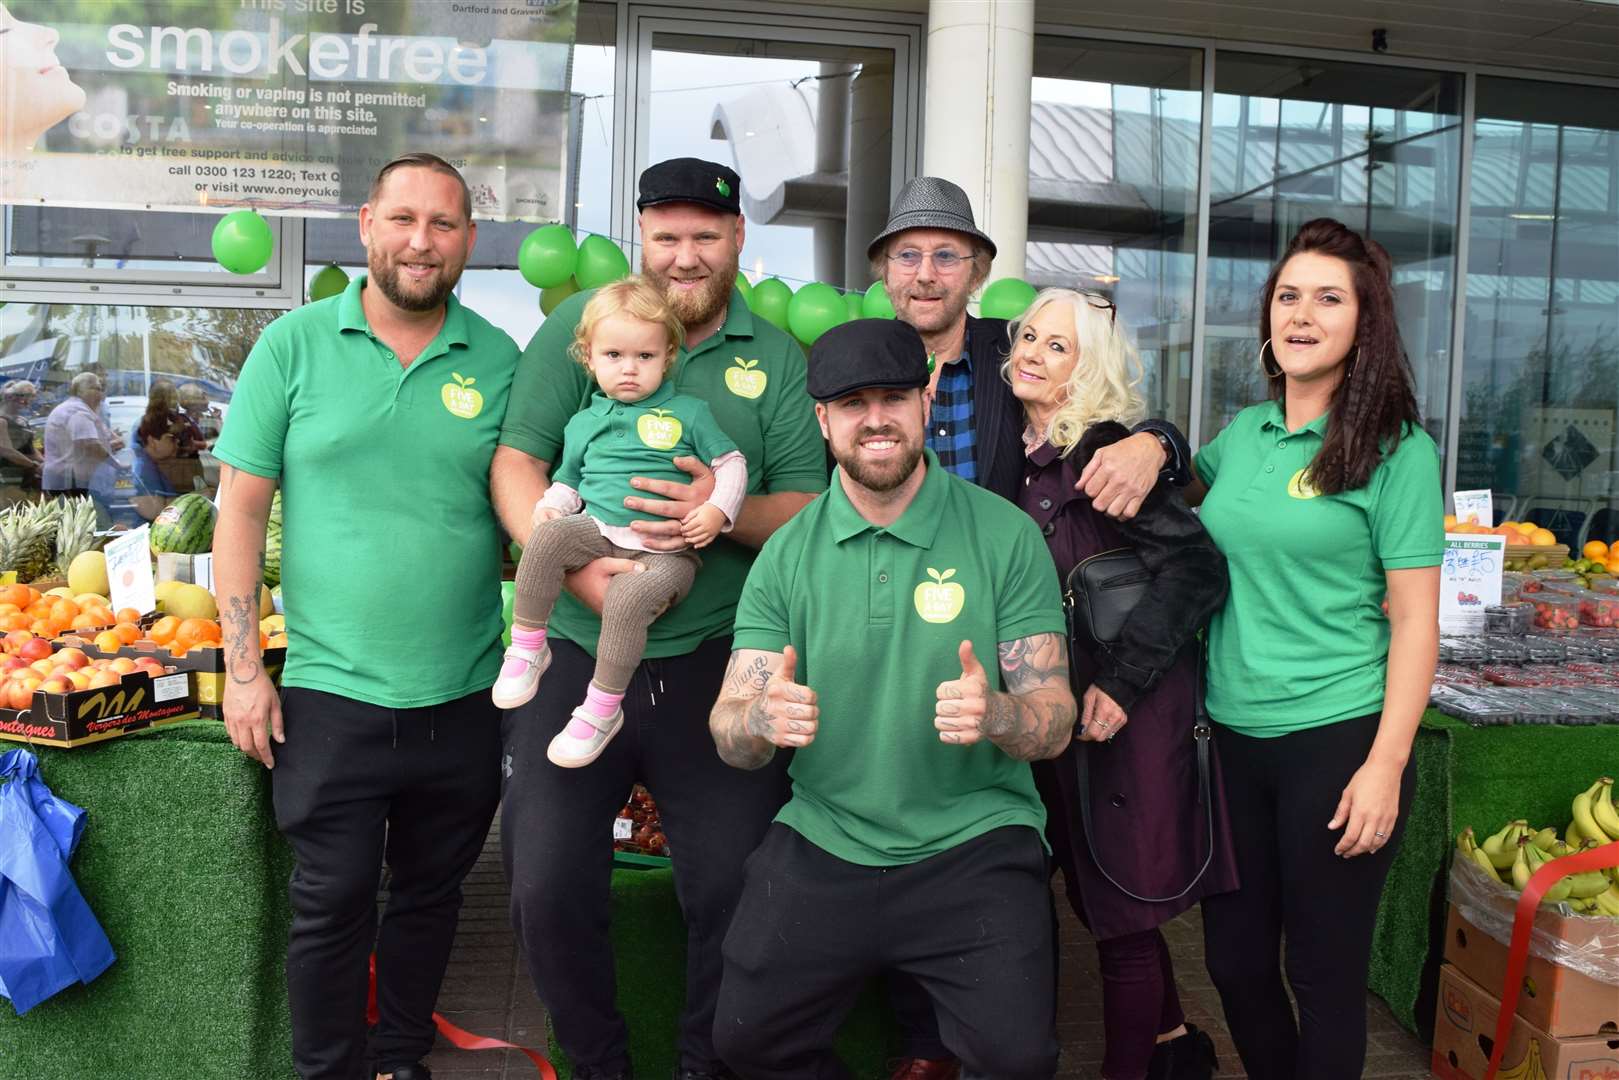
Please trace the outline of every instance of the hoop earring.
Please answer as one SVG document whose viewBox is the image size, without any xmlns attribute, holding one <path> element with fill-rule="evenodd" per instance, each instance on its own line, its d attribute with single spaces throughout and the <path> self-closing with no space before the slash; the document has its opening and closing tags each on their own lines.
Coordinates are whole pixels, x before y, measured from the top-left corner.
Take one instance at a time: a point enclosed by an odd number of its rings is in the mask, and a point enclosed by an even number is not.
<svg viewBox="0 0 1619 1080">
<path fill-rule="evenodd" d="M 1270 364 L 1266 362 L 1266 351 L 1271 345 L 1271 339 L 1267 338 L 1260 348 L 1259 355 L 1262 370 L 1266 377 L 1272 380 L 1283 377 L 1284 371 L 1277 362 L 1276 371 L 1272 372 Z"/>
</svg>

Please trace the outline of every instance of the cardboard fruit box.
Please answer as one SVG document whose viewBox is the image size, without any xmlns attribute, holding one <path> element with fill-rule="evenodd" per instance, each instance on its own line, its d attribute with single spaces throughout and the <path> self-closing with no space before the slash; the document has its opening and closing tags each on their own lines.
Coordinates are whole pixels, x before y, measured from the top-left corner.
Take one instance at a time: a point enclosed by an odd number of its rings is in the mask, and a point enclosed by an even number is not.
<svg viewBox="0 0 1619 1080">
<path fill-rule="evenodd" d="M 226 651 L 221 645 L 196 645 L 180 656 L 172 656 L 168 649 L 146 639 L 140 639 L 113 652 L 98 649 L 89 641 L 70 636 L 56 640 L 57 648 L 72 645 L 81 649 L 92 658 L 124 656 L 134 659 L 143 656 L 154 656 L 166 666 L 195 673 L 195 692 L 198 713 L 205 718 L 220 719 L 226 666 Z M 286 660 L 286 647 L 279 646 L 263 650 L 261 662 L 274 683 L 279 685 L 280 674 Z"/>
<path fill-rule="evenodd" d="M 1604 1032 L 1619 1034 L 1619 987 L 1529 952 L 1516 1012 L 1534 1026 L 1556 1037 L 1591 1035 Z M 1506 976 L 1509 946 L 1471 923 L 1453 903 L 1449 908 L 1445 937 L 1444 959 L 1477 984 L 1500 992 Z M 1619 935 L 1619 922 L 1592 917 L 1565 917 L 1547 909 L 1536 912 L 1535 929 L 1570 944 L 1582 946 Z"/>
<path fill-rule="evenodd" d="M 1430 1074 L 1440 1080 L 1482 1080 L 1493 1049 L 1495 1027 L 1500 1014 L 1500 1001 L 1449 963 L 1441 968 Z M 1582 1037 L 1558 1038 L 1515 1015 L 1499 1073 L 1500 1080 L 1619 1080 L 1619 1032 Z"/>
<path fill-rule="evenodd" d="M 0 709 L 0 739 L 38 743 L 60 747 L 72 747 L 103 740 L 136 731 L 197 718 L 196 679 L 193 672 L 177 671 L 161 677 L 140 672 L 125 674 L 117 687 L 80 690 L 55 695 L 36 690 L 31 707 L 25 710 Z"/>
</svg>

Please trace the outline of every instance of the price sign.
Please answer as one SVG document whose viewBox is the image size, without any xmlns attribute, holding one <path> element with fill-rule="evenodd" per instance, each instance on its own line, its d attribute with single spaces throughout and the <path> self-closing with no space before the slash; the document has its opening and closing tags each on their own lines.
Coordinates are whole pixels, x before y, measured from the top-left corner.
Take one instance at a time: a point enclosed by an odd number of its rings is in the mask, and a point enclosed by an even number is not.
<svg viewBox="0 0 1619 1080">
<path fill-rule="evenodd" d="M 1484 627 L 1484 608 L 1500 603 L 1506 538 L 1498 535 L 1447 534 L 1441 573 L 1440 602 L 1440 625 L 1442 634 L 1459 635 L 1479 633 Z"/>
<path fill-rule="evenodd" d="M 111 605 L 116 611 L 129 606 L 144 614 L 155 609 L 155 597 L 149 534 L 149 526 L 143 525 L 106 544 L 104 551 L 107 567 Z"/>
<path fill-rule="evenodd" d="M 1456 491 L 1453 496 L 1454 515 L 1459 522 L 1479 524 L 1487 528 L 1493 526 L 1493 493 L 1488 488 L 1479 490 Z"/>
</svg>

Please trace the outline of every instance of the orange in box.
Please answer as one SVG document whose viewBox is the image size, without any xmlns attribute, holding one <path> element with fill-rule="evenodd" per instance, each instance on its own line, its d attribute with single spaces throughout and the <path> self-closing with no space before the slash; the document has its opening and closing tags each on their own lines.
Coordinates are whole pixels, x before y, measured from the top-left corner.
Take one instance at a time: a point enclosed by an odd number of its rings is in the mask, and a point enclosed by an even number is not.
<svg viewBox="0 0 1619 1080">
<path fill-rule="evenodd" d="M 1487 1068 L 1500 1011 L 1500 1001 L 1448 963 L 1441 968 L 1431 1064 L 1432 1075 L 1440 1080 L 1481 1080 Z M 1553 1036 L 1515 1015 L 1498 1075 L 1504 1080 L 1619 1080 L 1619 1033 L 1562 1039 Z"/>
<path fill-rule="evenodd" d="M 1582 973 L 1529 952 L 1516 1014 L 1541 1030 L 1558 1037 L 1592 1035 L 1601 1032 L 1619 1034 L 1619 986 L 1602 982 Z M 1509 947 L 1474 925 L 1451 903 L 1445 934 L 1445 960 L 1478 985 L 1500 994 L 1506 976 Z M 1583 944 L 1598 935 L 1613 936 L 1616 924 L 1611 920 L 1562 916 L 1544 908 L 1535 914 L 1536 931 L 1551 934 L 1563 941 Z"/>
</svg>

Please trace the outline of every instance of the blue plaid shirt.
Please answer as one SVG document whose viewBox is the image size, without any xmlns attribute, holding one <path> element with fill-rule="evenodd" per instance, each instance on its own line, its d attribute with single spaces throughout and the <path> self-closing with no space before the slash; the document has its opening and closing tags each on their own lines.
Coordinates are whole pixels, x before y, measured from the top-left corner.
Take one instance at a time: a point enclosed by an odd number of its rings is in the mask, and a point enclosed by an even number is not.
<svg viewBox="0 0 1619 1080">
<path fill-rule="evenodd" d="M 972 407 L 972 372 L 970 355 L 965 352 L 959 360 L 944 365 L 936 386 L 926 440 L 927 447 L 933 450 L 944 468 L 968 482 L 976 482 L 975 431 Z"/>
</svg>

